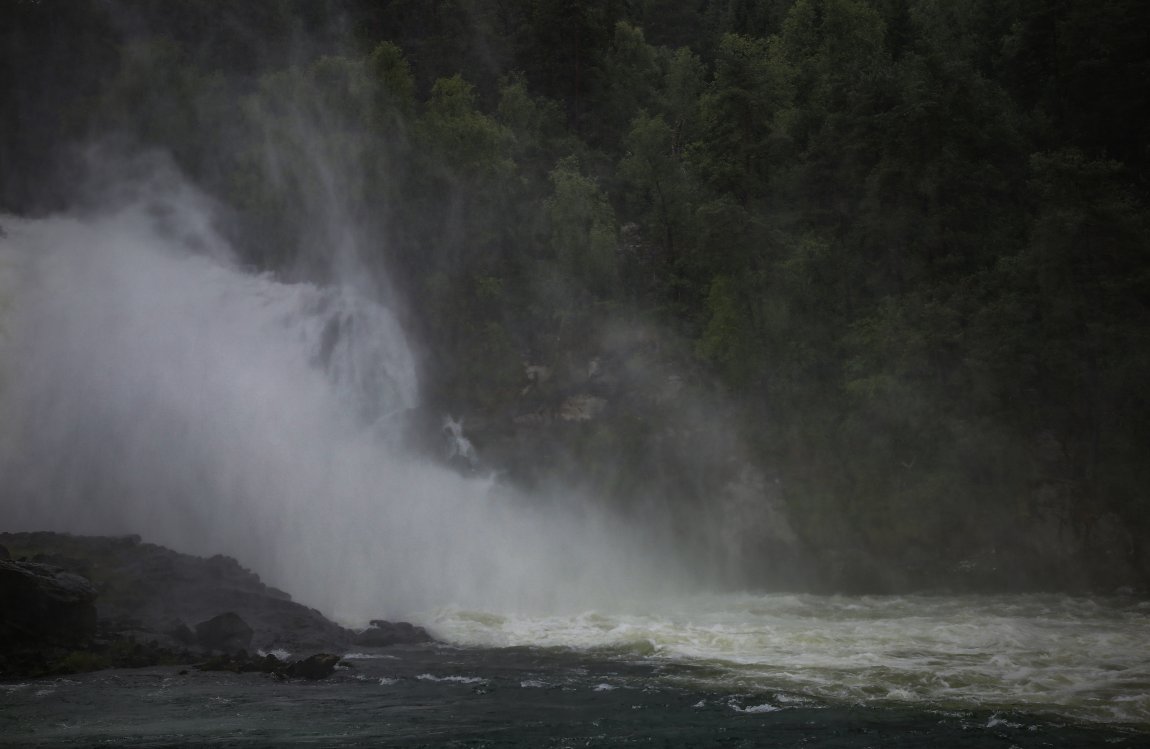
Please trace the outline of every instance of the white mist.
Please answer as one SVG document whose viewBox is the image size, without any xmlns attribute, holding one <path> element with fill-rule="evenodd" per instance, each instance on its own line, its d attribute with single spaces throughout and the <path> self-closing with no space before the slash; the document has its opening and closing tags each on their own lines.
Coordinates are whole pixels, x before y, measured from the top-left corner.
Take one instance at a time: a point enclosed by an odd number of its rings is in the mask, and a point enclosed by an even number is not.
<svg viewBox="0 0 1150 749">
<path fill-rule="evenodd" d="M 403 334 L 383 301 L 346 288 L 283 283 L 239 269 L 225 243 L 213 232 L 210 206 L 185 185 L 169 185 L 98 214 L 29 220 L 0 217 L 4 291 L 0 433 L 0 527 L 9 530 L 43 529 L 91 534 L 134 534 L 188 553 L 230 554 L 303 602 L 351 623 L 377 616 L 414 617 L 446 606 L 485 610 L 555 612 L 618 607 L 667 592 L 684 578 L 683 570 L 668 565 L 645 530 L 617 523 L 607 512 L 575 497 L 517 497 L 490 480 L 470 479 L 407 453 L 399 443 L 398 416 L 417 403 L 416 367 Z"/>
</svg>

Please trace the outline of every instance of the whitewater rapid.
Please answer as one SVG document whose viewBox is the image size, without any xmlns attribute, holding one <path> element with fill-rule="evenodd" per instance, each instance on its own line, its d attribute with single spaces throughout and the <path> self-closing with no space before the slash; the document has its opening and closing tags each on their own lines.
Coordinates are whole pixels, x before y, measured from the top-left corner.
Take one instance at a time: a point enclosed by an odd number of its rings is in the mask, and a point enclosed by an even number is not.
<svg viewBox="0 0 1150 749">
<path fill-rule="evenodd" d="M 775 693 L 772 704 L 905 703 L 955 710 L 1021 708 L 1077 720 L 1150 724 L 1150 602 L 1053 596 L 969 597 L 829 597 L 790 595 L 697 595 L 702 579 L 679 548 L 658 536 L 658 519 L 627 524 L 591 499 L 573 492 L 524 497 L 489 479 L 465 477 L 405 448 L 404 417 L 419 401 L 418 360 L 385 297 L 360 284 L 291 283 L 243 268 L 215 226 L 209 202 L 186 187 L 138 192 L 101 209 L 37 219 L 0 218 L 0 528 L 102 534 L 132 533 L 190 554 L 231 554 L 272 584 L 350 625 L 376 617 L 415 619 L 455 645 L 554 647 L 683 666 L 665 678 L 690 680 L 692 689 Z"/>
<path fill-rule="evenodd" d="M 1150 600 L 1131 598 L 1094 598 L 1057 595 L 971 596 L 876 596 L 856 597 L 776 594 L 681 597 L 640 613 L 587 612 L 578 616 L 529 617 L 459 609 L 440 610 L 432 620 L 433 632 L 451 642 L 469 646 L 570 648 L 623 659 L 654 660 L 687 667 L 667 674 L 694 689 L 775 693 L 772 704 L 906 704 L 943 710 L 1009 710 L 1049 714 L 1072 720 L 1150 725 Z"/>
</svg>

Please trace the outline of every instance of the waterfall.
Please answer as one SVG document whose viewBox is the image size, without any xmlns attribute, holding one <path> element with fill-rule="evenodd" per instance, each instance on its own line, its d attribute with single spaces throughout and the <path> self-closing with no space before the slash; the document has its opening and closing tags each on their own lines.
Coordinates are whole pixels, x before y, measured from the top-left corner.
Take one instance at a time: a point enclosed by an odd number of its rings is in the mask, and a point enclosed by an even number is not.
<svg viewBox="0 0 1150 749">
<path fill-rule="evenodd" d="M 493 610 L 560 611 L 612 605 L 665 591 L 684 576 L 643 529 L 612 521 L 611 513 L 574 494 L 523 497 L 490 479 L 467 477 L 413 454 L 403 446 L 402 415 L 418 403 L 417 367 L 406 338 L 386 302 L 353 288 L 286 282 L 242 269 L 214 226 L 211 203 L 181 182 L 176 187 L 132 192 L 111 209 L 36 219 L 0 217 L 4 337 L 0 349 L 0 525 L 9 530 L 44 529 L 94 534 L 140 533 L 145 539 L 195 554 L 229 553 L 302 601 L 350 622 L 378 616 L 413 616 L 445 606 Z"/>
</svg>

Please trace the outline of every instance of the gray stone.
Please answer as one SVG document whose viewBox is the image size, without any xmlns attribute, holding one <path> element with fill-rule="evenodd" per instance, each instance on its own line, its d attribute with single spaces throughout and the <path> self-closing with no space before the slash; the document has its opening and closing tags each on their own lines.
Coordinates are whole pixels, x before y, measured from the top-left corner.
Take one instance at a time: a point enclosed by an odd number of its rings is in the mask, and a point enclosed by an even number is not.
<svg viewBox="0 0 1150 749">
<path fill-rule="evenodd" d="M 389 622 L 382 620 L 372 620 L 371 626 L 356 635 L 353 641 L 355 645 L 363 647 L 386 647 L 405 644 L 417 644 L 433 640 L 424 629 L 413 625 L 407 622 Z"/>
<path fill-rule="evenodd" d="M 340 660 L 340 656 L 324 653 L 318 653 L 303 659 L 292 663 L 285 670 L 286 675 L 290 677 L 317 680 L 325 678 L 332 674 Z"/>
<path fill-rule="evenodd" d="M 240 616 L 233 612 L 226 612 L 196 625 L 195 629 L 197 642 L 201 646 L 210 650 L 219 650 L 227 652 L 233 652 L 245 650 L 249 648 L 253 634 L 253 630 Z"/>
<path fill-rule="evenodd" d="M 31 562 L 0 560 L 0 649 L 43 644 L 77 644 L 86 641 L 96 633 L 97 617 L 95 605 L 96 589 L 87 579 L 53 566 Z"/>
</svg>

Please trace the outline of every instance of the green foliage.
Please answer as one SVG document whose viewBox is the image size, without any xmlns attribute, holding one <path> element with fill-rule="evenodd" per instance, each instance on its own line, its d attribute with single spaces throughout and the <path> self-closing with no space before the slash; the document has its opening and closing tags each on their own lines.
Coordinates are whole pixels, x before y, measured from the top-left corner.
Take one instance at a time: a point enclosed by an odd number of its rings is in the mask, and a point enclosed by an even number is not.
<svg viewBox="0 0 1150 749">
<path fill-rule="evenodd" d="M 700 58 L 688 49 L 681 48 L 671 52 L 665 52 L 663 56 L 665 69 L 660 94 L 653 104 L 666 118 L 671 125 L 675 135 L 673 147 L 677 153 L 697 135 L 699 124 L 699 101 L 705 86 L 705 68 Z"/>
<path fill-rule="evenodd" d="M 651 320 L 683 337 L 692 364 L 747 416 L 737 428 L 779 475 L 799 531 L 816 546 L 855 545 L 894 562 L 916 542 L 963 554 L 946 534 L 990 547 L 1041 516 L 1053 485 L 1066 523 L 1081 541 L 1107 512 L 1150 532 L 1146 502 L 1150 362 L 1147 149 L 1150 4 L 1132 0 L 1074 3 L 1033 0 L 833 0 L 579 1 L 414 0 L 384 4 L 336 3 L 346 14 L 327 23 L 325 5 L 303 4 L 319 29 L 354 28 L 352 44 L 320 35 L 313 53 L 291 56 L 288 5 L 178 2 L 169 13 L 140 6 L 157 31 L 124 36 L 97 3 L 7 5 L 0 29 L 0 78 L 14 94 L 0 105 L 0 194 L 13 205 L 30 206 L 61 134 L 115 130 L 171 151 L 184 168 L 237 211 L 237 244 L 255 267 L 309 276 L 306 247 L 351 244 L 371 271 L 382 269 L 406 295 L 411 333 L 425 345 L 432 398 L 503 414 L 519 396 L 525 357 L 557 367 L 592 355 L 610 315 Z M 612 432 L 595 426 L 581 436 L 588 458 L 642 443 L 643 419 Z M 267 58 L 243 54 L 242 28 L 278 29 Z M 59 62 L 55 28 L 67 29 L 93 69 Z M 638 491 L 634 476 L 603 476 L 608 492 Z M 218 29 L 208 42 L 195 29 Z"/>
<path fill-rule="evenodd" d="M 517 78 L 508 81 L 501 87 L 496 119 L 512 133 L 513 141 L 509 149 L 518 166 L 523 169 L 530 169 L 545 161 L 554 141 L 569 141 L 559 107 L 552 101 L 532 96 L 525 83 Z"/>
<path fill-rule="evenodd" d="M 599 71 L 603 102 L 597 106 L 596 128 L 605 128 L 604 137 L 610 140 L 625 128 L 638 109 L 649 105 L 656 94 L 660 72 L 655 49 L 646 43 L 643 31 L 620 20 L 615 27 L 613 41 L 606 51 Z"/>
<path fill-rule="evenodd" d="M 644 111 L 633 122 L 626 141 L 627 154 L 619 164 L 619 176 L 631 188 L 630 197 L 636 214 L 649 226 L 656 228 L 663 253 L 673 256 L 691 213 L 691 193 L 686 166 L 676 148 L 676 132 L 661 115 L 650 117 Z"/>
<path fill-rule="evenodd" d="M 393 43 L 384 41 L 376 46 L 367 60 L 367 71 L 376 84 L 374 89 L 375 97 L 374 105 L 378 128 L 385 132 L 392 128 L 401 127 L 405 120 L 411 117 L 415 106 L 415 85 L 410 66 L 399 47 Z"/>
<path fill-rule="evenodd" d="M 744 205 L 764 194 L 771 164 L 771 149 L 778 135 L 776 116 L 789 105 L 791 93 L 788 85 L 789 69 L 777 53 L 774 42 L 728 34 L 722 38 L 715 63 L 714 80 L 699 101 L 704 134 L 694 156 L 699 171 L 716 191 L 731 194 Z"/>
<path fill-rule="evenodd" d="M 504 155 L 506 132 L 495 120 L 476 109 L 477 100 L 474 88 L 457 75 L 450 78 L 437 80 L 434 85 L 423 122 L 428 145 L 454 174 L 481 177 L 488 177 L 513 168 Z"/>
<path fill-rule="evenodd" d="M 797 94 L 800 100 L 814 106 L 839 109 L 849 103 L 849 86 L 875 76 L 885 63 L 884 24 L 878 13 L 861 0 L 798 0 L 787 15 L 780 38 L 784 56 L 795 69 Z"/>
<path fill-rule="evenodd" d="M 617 250 L 617 230 L 614 211 L 594 179 L 583 174 L 578 158 L 570 156 L 560 160 L 550 175 L 554 192 L 546 204 L 550 225 L 550 244 L 557 260 L 565 275 L 594 295 L 605 297 L 613 293 L 618 283 Z"/>
<path fill-rule="evenodd" d="M 732 386 L 742 389 L 752 383 L 760 369 L 760 362 L 756 361 L 758 349 L 750 327 L 750 316 L 744 301 L 737 292 L 736 283 L 729 278 L 720 276 L 712 280 L 706 302 L 708 319 L 702 336 L 698 344 L 699 354 L 710 362 Z"/>
</svg>

